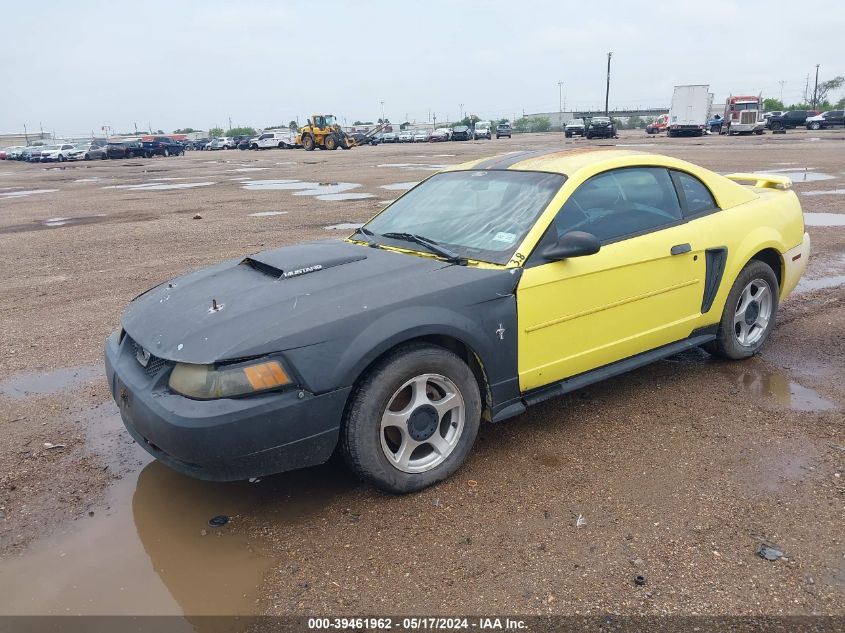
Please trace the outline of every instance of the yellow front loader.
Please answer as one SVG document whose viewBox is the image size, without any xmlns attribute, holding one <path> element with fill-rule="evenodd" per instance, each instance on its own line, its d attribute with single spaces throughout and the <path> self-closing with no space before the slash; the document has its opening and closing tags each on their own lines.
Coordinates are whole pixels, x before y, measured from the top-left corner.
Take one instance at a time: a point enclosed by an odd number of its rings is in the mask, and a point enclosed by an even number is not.
<svg viewBox="0 0 845 633">
<path fill-rule="evenodd" d="M 344 149 L 350 149 L 354 146 L 364 144 L 387 125 L 382 123 L 365 134 L 362 139 L 357 139 L 343 131 L 332 114 L 317 114 L 311 116 L 306 124 L 300 128 L 296 138 L 296 143 L 308 151 L 312 151 L 317 148 L 329 150 L 334 150 L 340 147 Z"/>
</svg>

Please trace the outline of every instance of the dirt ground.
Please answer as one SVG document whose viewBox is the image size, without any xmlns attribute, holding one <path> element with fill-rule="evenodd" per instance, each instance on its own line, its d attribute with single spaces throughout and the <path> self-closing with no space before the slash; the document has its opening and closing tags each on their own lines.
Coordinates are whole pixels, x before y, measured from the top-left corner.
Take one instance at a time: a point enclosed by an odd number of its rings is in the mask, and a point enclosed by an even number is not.
<svg viewBox="0 0 845 633">
<path fill-rule="evenodd" d="M 616 141 L 565 140 L 560 134 L 522 135 L 510 140 L 379 146 L 310 154 L 300 150 L 193 152 L 181 157 L 47 165 L 0 162 L 0 545 L 0 613 L 345 614 L 845 614 L 845 419 L 845 133 L 792 131 L 782 136 L 676 139 L 626 132 Z M 344 225 L 364 222 L 401 191 L 444 165 L 507 151 L 593 145 L 616 145 L 672 155 L 721 171 L 785 170 L 792 177 L 806 214 L 814 249 L 805 283 L 782 305 L 774 334 L 758 358 L 729 364 L 692 351 L 538 406 L 505 424 L 485 425 L 465 466 L 451 479 L 417 495 L 390 497 L 358 482 L 338 463 L 239 485 L 191 481 L 151 462 L 123 433 L 101 372 L 102 344 L 132 297 L 164 280 L 229 257 L 314 238 L 345 237 Z M 784 556 L 768 562 L 754 552 L 761 543 L 777 546 Z M 205 523 L 215 513 L 233 518 L 217 531 Z"/>
</svg>

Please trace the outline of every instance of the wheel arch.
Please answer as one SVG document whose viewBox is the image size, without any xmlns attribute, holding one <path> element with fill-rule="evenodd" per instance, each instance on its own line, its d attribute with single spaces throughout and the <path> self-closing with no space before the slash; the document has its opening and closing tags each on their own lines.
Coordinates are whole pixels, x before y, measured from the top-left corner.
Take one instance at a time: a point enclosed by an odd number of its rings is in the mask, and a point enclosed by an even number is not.
<svg viewBox="0 0 845 633">
<path fill-rule="evenodd" d="M 775 247 L 768 247 L 759 251 L 752 256 L 749 261 L 755 260 L 760 261 L 768 265 L 773 271 L 777 280 L 779 288 L 783 286 L 784 273 L 785 265 L 782 254 Z"/>
<path fill-rule="evenodd" d="M 392 338 L 389 344 L 379 346 L 378 351 L 369 356 L 354 369 L 355 375 L 345 409 L 349 406 L 359 385 L 373 369 L 379 363 L 398 350 L 416 344 L 424 344 L 445 349 L 453 353 L 464 361 L 472 371 L 478 385 L 482 403 L 482 417 L 488 421 L 492 420 L 492 410 L 493 400 L 486 368 L 480 356 L 472 346 L 461 337 L 452 332 L 447 333 L 435 331 L 424 334 L 407 332 L 404 337 Z"/>
</svg>

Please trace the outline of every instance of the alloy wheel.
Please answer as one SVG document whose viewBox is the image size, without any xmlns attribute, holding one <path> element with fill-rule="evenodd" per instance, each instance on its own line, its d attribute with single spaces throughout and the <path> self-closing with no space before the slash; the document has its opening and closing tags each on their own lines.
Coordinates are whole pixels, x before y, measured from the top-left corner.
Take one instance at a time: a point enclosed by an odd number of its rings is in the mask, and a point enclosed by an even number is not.
<svg viewBox="0 0 845 633">
<path fill-rule="evenodd" d="M 745 347 L 751 347 L 761 339 L 767 330 L 772 314 L 773 301 L 771 288 L 765 280 L 758 278 L 752 281 L 745 287 L 738 300 L 734 315 L 734 333 L 739 344 Z"/>
<path fill-rule="evenodd" d="M 452 380 L 439 374 L 423 374 L 410 379 L 400 386 L 388 400 L 388 404 L 382 416 L 380 429 L 382 450 L 389 462 L 398 470 L 409 473 L 422 473 L 435 468 L 446 460 L 458 444 L 464 429 L 466 410 L 463 396 Z"/>
</svg>

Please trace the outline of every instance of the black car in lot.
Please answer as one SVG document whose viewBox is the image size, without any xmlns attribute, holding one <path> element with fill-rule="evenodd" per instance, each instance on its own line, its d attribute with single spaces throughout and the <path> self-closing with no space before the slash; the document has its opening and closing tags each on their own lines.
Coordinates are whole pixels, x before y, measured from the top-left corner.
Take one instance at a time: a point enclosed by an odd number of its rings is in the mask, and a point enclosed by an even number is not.
<svg viewBox="0 0 845 633">
<path fill-rule="evenodd" d="M 510 123 L 501 123 L 497 126 L 496 135 L 497 139 L 504 137 L 511 138 L 512 136 L 512 129 Z"/>
<path fill-rule="evenodd" d="M 185 148 L 188 150 L 204 150 L 206 145 L 212 140 L 209 138 L 203 138 L 190 141 L 185 141 Z"/>
<path fill-rule="evenodd" d="M 473 139 L 473 132 L 469 127 L 461 125 L 462 126 L 455 126 L 452 131 L 451 140 L 454 141 L 462 140 L 464 141 Z"/>
<path fill-rule="evenodd" d="M 813 130 L 826 129 L 841 126 L 845 126 L 845 110 L 832 110 L 823 112 L 819 115 L 810 117 L 806 120 L 805 125 L 808 130 Z"/>
<path fill-rule="evenodd" d="M 115 159 L 120 159 L 145 156 L 145 152 L 141 141 L 110 141 L 107 146 L 106 150 L 108 158 Z"/>
<path fill-rule="evenodd" d="M 168 137 L 154 137 L 152 140 L 144 141 L 142 143 L 143 152 L 145 157 L 157 156 L 162 156 L 167 157 L 173 155 L 184 155 L 185 149 L 183 144 Z"/>
<path fill-rule="evenodd" d="M 794 110 L 784 112 L 780 115 L 774 115 L 768 118 L 765 125 L 770 129 L 774 131 L 786 129 L 793 129 L 799 127 L 803 127 L 808 117 L 814 116 L 818 112 L 805 110 Z"/>
<path fill-rule="evenodd" d="M 232 138 L 233 145 L 232 146 L 239 149 L 249 149 L 249 141 L 251 137 L 248 135 L 234 135 Z"/>
<path fill-rule="evenodd" d="M 616 127 L 613 121 L 608 117 L 599 116 L 591 118 L 586 129 L 586 139 L 599 138 L 612 138 L 616 137 Z"/>
</svg>

